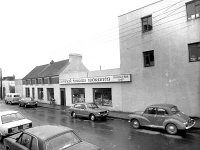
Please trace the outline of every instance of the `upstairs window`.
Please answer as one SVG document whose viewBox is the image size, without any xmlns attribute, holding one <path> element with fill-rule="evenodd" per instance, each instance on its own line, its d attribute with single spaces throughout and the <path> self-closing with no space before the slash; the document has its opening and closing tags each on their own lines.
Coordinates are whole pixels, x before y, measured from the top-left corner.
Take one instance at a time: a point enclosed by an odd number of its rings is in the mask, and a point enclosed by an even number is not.
<svg viewBox="0 0 200 150">
<path fill-rule="evenodd" d="M 149 16 L 148 16 L 141 18 L 142 22 L 142 32 L 147 32 L 153 29 L 152 22 L 152 15 L 151 15 Z"/>
<path fill-rule="evenodd" d="M 187 18 L 189 20 L 200 18 L 200 0 L 195 0 L 191 1 L 187 3 L 186 4 Z"/>
<path fill-rule="evenodd" d="M 152 50 L 153 51 L 149 51 L 143 52 L 144 62 L 144 67 L 149 67 L 154 66 L 154 51 Z"/>
<path fill-rule="evenodd" d="M 194 43 L 188 44 L 189 54 L 189 61 L 192 62 L 200 61 L 200 42 L 196 42 L 198 43 Z"/>
</svg>

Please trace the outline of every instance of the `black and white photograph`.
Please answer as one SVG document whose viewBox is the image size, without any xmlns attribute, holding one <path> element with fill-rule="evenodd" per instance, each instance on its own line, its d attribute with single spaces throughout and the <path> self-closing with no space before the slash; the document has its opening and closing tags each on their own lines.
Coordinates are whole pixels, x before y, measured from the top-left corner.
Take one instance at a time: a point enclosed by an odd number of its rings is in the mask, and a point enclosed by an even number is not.
<svg viewBox="0 0 200 150">
<path fill-rule="evenodd" d="M 200 9 L 200 0 L 0 0 L 0 150 L 200 150 L 200 145 Z"/>
</svg>

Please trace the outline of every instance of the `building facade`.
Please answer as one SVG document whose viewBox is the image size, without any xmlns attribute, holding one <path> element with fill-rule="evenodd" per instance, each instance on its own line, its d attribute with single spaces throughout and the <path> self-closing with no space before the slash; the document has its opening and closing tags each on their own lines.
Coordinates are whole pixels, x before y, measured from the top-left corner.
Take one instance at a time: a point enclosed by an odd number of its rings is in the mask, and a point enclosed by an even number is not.
<svg viewBox="0 0 200 150">
<path fill-rule="evenodd" d="M 118 17 L 119 21 L 120 53 L 120 66 L 121 72 L 131 73 L 133 82 L 121 85 L 122 101 L 122 111 L 134 111 L 139 109 L 143 109 L 148 105 L 158 103 L 169 103 L 176 104 L 183 111 L 192 116 L 200 116 L 200 38 L 200 0 L 162 0 L 155 3 L 127 13 Z"/>
</svg>

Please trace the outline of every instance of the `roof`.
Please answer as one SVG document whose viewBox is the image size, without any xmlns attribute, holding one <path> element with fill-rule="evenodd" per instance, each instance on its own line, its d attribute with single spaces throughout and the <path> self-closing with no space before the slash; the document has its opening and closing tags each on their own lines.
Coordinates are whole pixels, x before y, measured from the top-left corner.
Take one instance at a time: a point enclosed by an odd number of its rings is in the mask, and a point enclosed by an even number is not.
<svg viewBox="0 0 200 150">
<path fill-rule="evenodd" d="M 53 60 L 50 64 L 40 65 L 42 66 L 37 66 L 24 77 L 23 79 L 30 79 L 34 78 L 47 77 L 57 76 L 62 72 L 66 65 L 67 66 L 69 64 L 69 60 L 67 60 L 69 59 L 60 61 L 56 62 L 53 62 Z"/>
<path fill-rule="evenodd" d="M 1 116 L 9 114 L 16 113 L 19 111 L 1 111 L 0 113 L 0 117 Z"/>
<path fill-rule="evenodd" d="M 25 130 L 25 132 L 29 133 L 41 139 L 42 140 L 46 140 L 56 135 L 66 132 L 73 131 L 72 129 L 64 126 L 48 125 L 44 125 L 42 126 L 38 126 L 31 128 Z"/>
<path fill-rule="evenodd" d="M 149 106 L 150 107 L 158 107 L 167 108 L 171 108 L 175 106 L 176 105 L 170 104 L 154 104 Z"/>
</svg>

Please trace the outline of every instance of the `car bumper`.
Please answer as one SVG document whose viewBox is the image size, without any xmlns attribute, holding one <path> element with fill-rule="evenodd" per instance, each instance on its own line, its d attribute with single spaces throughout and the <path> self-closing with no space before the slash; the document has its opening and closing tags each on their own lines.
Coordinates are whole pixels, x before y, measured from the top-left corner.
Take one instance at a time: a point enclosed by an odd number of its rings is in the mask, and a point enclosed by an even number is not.
<svg viewBox="0 0 200 150">
<path fill-rule="evenodd" d="M 187 127 L 186 125 L 186 130 L 191 128 L 195 125 L 195 121 L 193 120 L 192 120 L 192 124 L 191 122 Z"/>
</svg>

